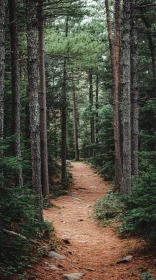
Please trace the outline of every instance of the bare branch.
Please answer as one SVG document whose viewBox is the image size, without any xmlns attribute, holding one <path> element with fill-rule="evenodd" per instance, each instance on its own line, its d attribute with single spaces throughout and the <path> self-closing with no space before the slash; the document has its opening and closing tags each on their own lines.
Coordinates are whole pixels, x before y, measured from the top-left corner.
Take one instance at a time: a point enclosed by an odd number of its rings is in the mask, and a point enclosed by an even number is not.
<svg viewBox="0 0 156 280">
<path fill-rule="evenodd" d="M 13 231 L 8 230 L 6 229 L 2 229 L 2 231 L 10 235 L 12 235 L 20 237 L 22 239 L 26 240 L 28 239 L 24 236 L 20 234 Z"/>
</svg>

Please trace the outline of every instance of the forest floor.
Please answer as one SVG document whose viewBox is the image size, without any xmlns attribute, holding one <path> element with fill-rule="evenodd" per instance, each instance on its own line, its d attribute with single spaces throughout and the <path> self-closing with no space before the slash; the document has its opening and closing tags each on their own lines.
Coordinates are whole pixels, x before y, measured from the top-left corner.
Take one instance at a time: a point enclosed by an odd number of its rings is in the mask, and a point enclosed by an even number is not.
<svg viewBox="0 0 156 280">
<path fill-rule="evenodd" d="M 95 201 L 99 198 L 103 198 L 103 197 L 111 186 L 101 178 L 91 169 L 89 165 L 82 162 L 72 162 L 72 168 L 70 169 L 73 179 L 73 184 L 69 191 L 68 195 L 59 197 L 51 201 L 56 207 L 49 208 L 44 211 L 45 220 L 52 222 L 54 226 L 56 235 L 60 241 L 56 250 L 56 252 L 66 257 L 64 259 L 42 258 L 39 264 L 34 265 L 30 272 L 28 279 L 52 280 L 71 279 L 94 280 L 108 280 L 112 279 L 117 280 L 142 279 L 142 273 L 152 270 L 154 275 L 156 276 L 156 255 L 148 252 L 143 244 L 140 245 L 139 241 L 133 238 L 124 239 L 120 239 L 115 229 L 110 226 L 103 227 L 94 219 L 93 210 L 95 206 Z M 76 278 L 66 278 L 63 274 L 70 274 L 73 273 L 82 273 L 83 276 Z M 128 255 L 132 255 L 132 258 L 130 262 L 119 262 Z M 148 277 L 143 279 L 153 279 L 147 276 Z"/>
</svg>

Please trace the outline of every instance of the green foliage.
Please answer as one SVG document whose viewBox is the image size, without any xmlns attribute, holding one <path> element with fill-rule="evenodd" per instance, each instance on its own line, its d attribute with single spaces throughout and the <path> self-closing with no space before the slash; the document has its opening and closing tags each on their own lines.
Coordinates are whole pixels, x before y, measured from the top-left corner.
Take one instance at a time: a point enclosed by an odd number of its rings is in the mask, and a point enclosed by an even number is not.
<svg viewBox="0 0 156 280">
<path fill-rule="evenodd" d="M 62 182 L 61 180 L 61 187 L 62 185 L 63 190 L 67 190 L 70 186 L 72 182 L 72 177 L 71 173 L 67 171 L 66 173 L 66 177 L 65 181 Z"/>
<path fill-rule="evenodd" d="M 155 166 L 156 166 L 156 151 L 143 151 L 138 153 L 139 159 L 139 166 L 141 171 L 144 172 L 142 171 L 146 172 L 147 171 L 148 173 L 148 168 L 150 165 Z"/>
<path fill-rule="evenodd" d="M 143 172 L 138 178 L 134 180 L 133 186 L 132 193 L 125 198 L 126 212 L 125 216 L 123 218 L 124 221 L 121 228 L 121 233 L 127 234 L 138 234 L 142 236 L 148 241 L 156 242 L 156 169 L 154 165 L 150 165 L 147 170 Z"/>
<path fill-rule="evenodd" d="M 31 259 L 31 255 L 30 254 L 32 250 L 37 250 L 37 244 L 35 241 L 36 237 L 38 239 L 51 230 L 50 225 L 46 222 L 40 223 L 37 219 L 37 211 L 34 205 L 34 197 L 29 190 L 24 189 L 20 188 L 8 188 L 0 187 L 0 249 L 1 247 L 0 256 L 0 265 L 3 276 L 7 279 L 8 275 L 14 274 L 21 270 L 25 266 L 29 264 Z"/>
<path fill-rule="evenodd" d="M 59 188 L 54 188 L 52 189 L 51 190 L 51 196 L 49 196 L 53 199 L 54 199 L 58 197 L 63 195 L 67 195 L 67 191 L 65 190 L 63 190 Z"/>
<path fill-rule="evenodd" d="M 27 184 L 30 188 L 30 182 L 31 172 L 28 171 L 31 170 L 30 155 L 30 153 L 24 153 L 24 159 L 21 164 L 18 158 L 10 156 L 9 153 L 10 146 L 13 139 L 13 136 L 2 141 L 1 150 L 3 154 L 0 160 L 0 164 L 2 172 L 0 174 L 1 178 L 0 185 L 0 249 L 1 247 L 0 256 L 0 264 L 2 276 L 7 279 L 9 279 L 10 275 L 15 274 L 23 269 L 23 267 L 29 264 L 31 259 L 31 250 L 37 250 L 37 243 L 35 243 L 35 238 L 39 239 L 45 233 L 50 232 L 50 226 L 46 223 L 40 223 L 37 218 L 38 213 L 36 208 L 34 204 L 35 199 L 30 189 L 28 189 L 24 186 L 19 188 L 15 187 L 15 179 L 22 164 L 24 173 L 24 179 Z M 34 239 L 34 242 L 31 240 Z"/>
<path fill-rule="evenodd" d="M 16 177 L 20 170 L 22 165 L 21 160 L 17 157 L 13 157 L 10 153 L 12 142 L 15 140 L 16 136 L 7 137 L 7 138 L 3 140 L 0 140 L 0 151 L 1 155 L 0 160 L 0 186 L 4 186 L 2 185 L 9 186 L 13 186 L 15 185 Z"/>
<path fill-rule="evenodd" d="M 156 149 L 156 132 L 155 128 L 156 124 L 155 117 L 156 105 L 156 101 L 154 100 L 148 100 L 140 109 L 140 147 L 141 151 L 155 151 Z"/>
<path fill-rule="evenodd" d="M 0 158 L 0 170 L 3 172 L 0 172 L 0 186 L 5 186 L 14 187 L 16 184 L 16 180 L 20 170 L 22 169 L 23 173 L 23 182 L 24 180 L 26 186 L 29 187 L 31 186 L 31 157 L 30 144 L 30 140 L 26 140 L 25 138 L 21 138 L 22 158 L 22 159 L 12 156 L 11 153 L 12 142 L 15 140 L 16 136 L 10 136 L 0 141 L 0 152 L 2 152 L 2 156 Z"/>
<path fill-rule="evenodd" d="M 95 152 L 94 157 L 91 158 L 90 161 L 92 163 L 93 167 L 97 169 L 102 176 L 103 176 L 105 180 L 113 180 L 114 176 L 114 148 L 113 129 L 112 110 L 112 106 L 110 104 L 103 106 L 98 112 L 99 116 L 98 131 L 99 131 L 97 136 L 98 138 L 98 142 L 94 144 L 94 150 Z"/>
<path fill-rule="evenodd" d="M 141 275 L 141 279 L 144 280 L 156 280 L 156 278 L 154 277 L 152 277 L 152 271 L 146 271 L 148 272 L 143 272 Z"/>
<path fill-rule="evenodd" d="M 81 32 L 73 34 L 73 33 L 69 34 L 66 38 L 61 35 L 63 34 L 59 34 L 54 31 L 48 30 L 45 38 L 46 42 L 46 52 L 52 54 L 56 56 L 61 55 L 62 57 L 66 54 L 67 55 L 68 54 L 70 60 L 70 64 L 72 64 L 74 68 L 87 69 L 96 68 L 100 65 L 99 58 L 101 54 L 102 56 L 102 47 L 100 43 L 99 45 L 99 42 L 95 40 L 94 36 L 86 32 Z"/>
<path fill-rule="evenodd" d="M 96 201 L 95 216 L 95 217 L 99 219 L 105 224 L 111 222 L 117 221 L 121 215 L 124 205 L 122 201 L 121 203 L 121 196 L 118 194 L 112 192 L 112 190 L 109 190 L 103 199 L 100 199 Z"/>
</svg>

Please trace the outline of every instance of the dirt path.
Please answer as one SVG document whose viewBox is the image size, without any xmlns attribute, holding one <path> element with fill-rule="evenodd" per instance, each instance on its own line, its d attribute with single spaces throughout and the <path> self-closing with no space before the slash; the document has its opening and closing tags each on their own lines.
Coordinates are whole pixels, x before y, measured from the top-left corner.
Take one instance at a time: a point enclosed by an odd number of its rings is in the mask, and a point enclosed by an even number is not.
<svg viewBox="0 0 156 280">
<path fill-rule="evenodd" d="M 85 275 L 80 279 L 89 280 L 107 280 L 112 279 L 117 280 L 140 279 L 142 261 L 134 256 L 131 262 L 126 264 L 117 264 L 117 261 L 121 260 L 125 255 L 131 254 L 134 246 L 134 240 L 120 240 L 111 228 L 102 228 L 94 221 L 92 212 L 96 199 L 103 197 L 107 191 L 109 187 L 97 174 L 95 174 L 87 164 L 80 162 L 73 162 L 71 170 L 74 182 L 70 195 L 57 198 L 52 202 L 58 207 L 51 208 L 45 211 L 44 215 L 46 220 L 53 222 L 56 233 L 59 239 L 69 240 L 70 244 L 66 244 L 62 242 L 63 246 L 59 247 L 58 252 L 66 257 L 64 260 L 57 260 L 50 258 L 43 259 L 41 265 L 36 267 L 37 279 L 48 280 L 59 280 L 63 279 L 63 274 L 70 273 L 81 272 Z M 54 264 L 59 269 L 55 269 Z"/>
</svg>

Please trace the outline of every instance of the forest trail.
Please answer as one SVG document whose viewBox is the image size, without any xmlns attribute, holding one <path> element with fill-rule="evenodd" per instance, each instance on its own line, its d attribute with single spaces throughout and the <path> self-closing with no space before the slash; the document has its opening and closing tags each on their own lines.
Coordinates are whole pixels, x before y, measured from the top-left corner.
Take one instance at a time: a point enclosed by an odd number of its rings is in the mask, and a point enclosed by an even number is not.
<svg viewBox="0 0 156 280">
<path fill-rule="evenodd" d="M 72 162 L 72 167 L 70 171 L 73 177 L 73 185 L 69 192 L 69 196 L 61 196 L 52 201 L 58 207 L 53 207 L 45 211 L 44 214 L 45 219 L 53 222 L 57 237 L 62 240 L 61 245 L 57 249 L 57 253 L 65 256 L 65 259 L 43 258 L 39 265 L 35 266 L 36 278 L 34 279 L 51 280 L 55 280 L 68 279 L 63 277 L 64 274 L 77 273 L 83 273 L 84 275 L 79 279 L 90 280 L 107 280 L 111 279 L 118 280 L 140 279 L 142 262 L 140 258 L 136 259 L 135 255 L 130 263 L 116 263 L 129 254 L 132 254 L 136 242 L 133 239 L 123 240 L 119 238 L 112 228 L 109 227 L 103 228 L 95 222 L 92 213 L 96 199 L 101 198 L 104 196 L 109 188 L 109 184 L 105 182 L 98 175 L 94 173 L 90 166 L 82 162 Z"/>
</svg>

